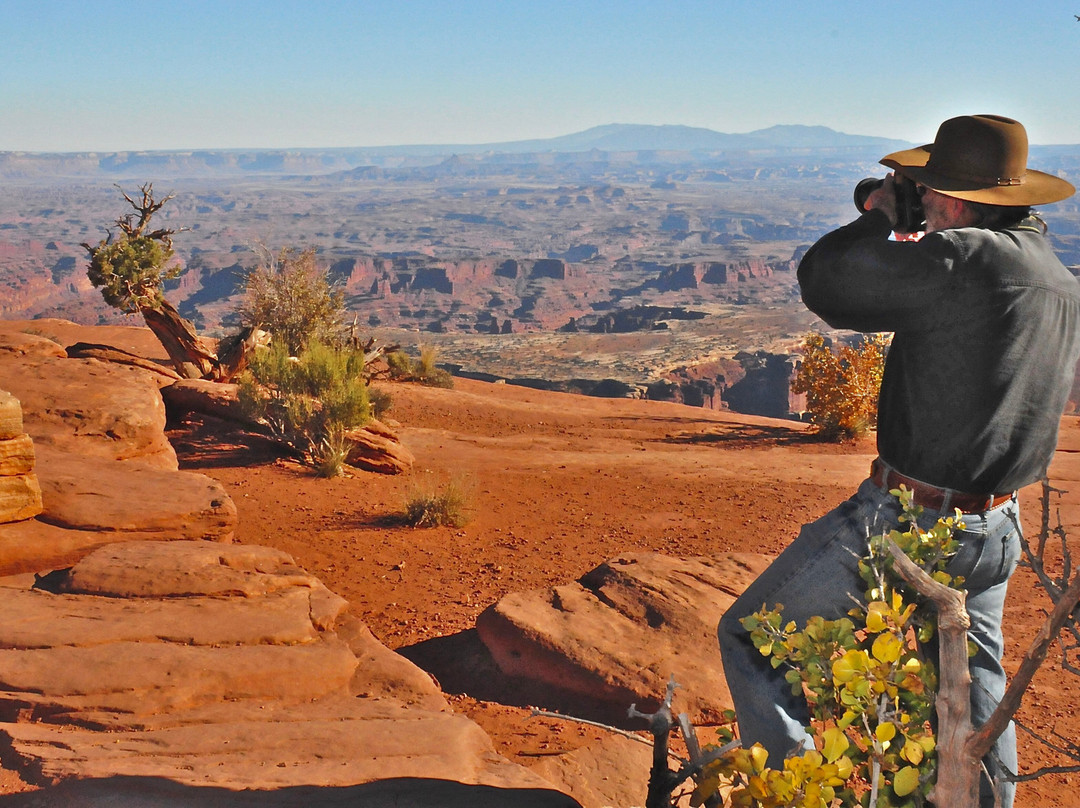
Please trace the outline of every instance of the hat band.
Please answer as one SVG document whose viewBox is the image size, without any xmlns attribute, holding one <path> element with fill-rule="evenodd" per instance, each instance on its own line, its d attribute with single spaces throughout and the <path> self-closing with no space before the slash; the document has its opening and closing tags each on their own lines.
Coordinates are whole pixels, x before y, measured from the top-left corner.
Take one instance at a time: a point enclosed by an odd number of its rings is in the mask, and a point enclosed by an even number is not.
<svg viewBox="0 0 1080 808">
<path fill-rule="evenodd" d="M 1010 177 L 994 177 L 965 174 L 962 175 L 946 171 L 938 170 L 939 175 L 951 179 L 964 182 L 970 182 L 984 184 L 988 186 L 1008 187 L 1009 186 L 1018 186 L 1024 184 L 1024 176 Z M 932 168 L 928 163 L 927 168 Z"/>
</svg>

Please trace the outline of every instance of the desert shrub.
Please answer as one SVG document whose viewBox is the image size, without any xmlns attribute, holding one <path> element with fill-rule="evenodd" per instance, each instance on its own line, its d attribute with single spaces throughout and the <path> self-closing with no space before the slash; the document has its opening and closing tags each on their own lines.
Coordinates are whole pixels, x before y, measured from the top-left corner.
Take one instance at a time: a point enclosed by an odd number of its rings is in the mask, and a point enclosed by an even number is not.
<svg viewBox="0 0 1080 808">
<path fill-rule="evenodd" d="M 437 367 L 438 349 L 434 346 L 420 346 L 419 358 L 414 359 L 402 350 L 395 350 L 385 355 L 390 378 L 399 381 L 417 382 L 432 387 L 453 388 L 453 375 L 444 369 Z"/>
<path fill-rule="evenodd" d="M 335 344 L 341 340 L 344 309 L 344 293 L 331 285 L 326 268 L 319 266 L 314 247 L 299 252 L 291 248 L 284 248 L 276 255 L 267 250 L 261 250 L 261 261 L 244 277 L 244 297 L 236 309 L 242 324 L 260 328 L 270 333 L 273 339 L 284 344 L 291 355 L 297 355 L 308 342 L 314 340 L 327 344 Z"/>
<path fill-rule="evenodd" d="M 99 288 L 105 302 L 125 313 L 136 313 L 146 309 L 158 309 L 163 299 L 163 281 L 176 277 L 183 268 L 177 263 L 170 263 L 174 251 L 159 241 L 147 236 L 124 237 L 114 242 L 102 241 L 93 249 L 87 275 L 93 286 Z"/>
<path fill-rule="evenodd" d="M 698 805 L 721 784 L 732 786 L 730 805 L 757 808 L 792 806 L 819 808 L 864 805 L 886 808 L 922 806 L 933 785 L 936 768 L 936 742 L 932 726 L 937 677 L 933 664 L 924 658 L 920 646 L 936 631 L 934 610 L 918 608 L 918 599 L 894 571 L 887 547 L 890 540 L 938 582 L 959 589 L 964 582 L 944 572 L 946 561 L 955 551 L 954 531 L 962 526 L 958 516 L 940 519 L 924 532 L 916 523 L 922 509 L 912 502 L 911 491 L 895 490 L 903 508 L 900 528 L 871 539 L 867 556 L 860 563 L 860 573 L 866 585 L 866 606 L 853 607 L 850 619 L 830 620 L 811 618 L 803 628 L 783 621 L 781 604 L 743 619 L 756 648 L 778 668 L 783 667 L 794 694 L 807 697 L 817 748 L 786 759 L 782 770 L 768 768 L 766 750 L 758 744 L 739 750 L 707 766 L 699 780 L 693 804 Z M 722 728 L 718 740 L 724 744 L 734 738 L 730 728 Z"/>
<path fill-rule="evenodd" d="M 792 391 L 807 395 L 807 410 L 811 422 L 822 436 L 829 440 L 842 440 L 858 437 L 877 426 L 877 405 L 889 338 L 885 335 L 864 336 L 857 346 L 843 345 L 834 351 L 820 334 L 809 334 L 803 346 L 803 361 L 792 384 Z"/>
<path fill-rule="evenodd" d="M 371 418 L 371 409 L 364 374 L 364 353 L 359 350 L 331 347 L 312 340 L 298 357 L 291 357 L 284 343 L 275 344 L 256 355 L 249 368 L 239 379 L 239 397 L 244 413 L 267 424 L 290 445 L 316 462 L 324 456 L 343 455 L 341 435 L 344 430 L 361 426 Z"/>
<path fill-rule="evenodd" d="M 312 460 L 317 476 L 324 478 L 331 478 L 342 476 L 348 455 L 348 446 L 343 429 L 333 427 L 312 450 Z"/>
<path fill-rule="evenodd" d="M 430 485 L 415 487 L 405 502 L 403 518 L 406 524 L 416 527 L 432 527 L 441 526 L 460 527 L 468 522 L 468 496 L 463 481 L 453 478 L 438 489 Z"/>
<path fill-rule="evenodd" d="M 372 417 L 376 418 L 380 418 L 390 410 L 393 402 L 391 394 L 387 391 L 379 387 L 369 386 L 368 391 Z"/>
<path fill-rule="evenodd" d="M 179 275 L 184 267 L 173 261 L 172 237 L 176 231 L 165 228 L 148 230 L 153 217 L 173 196 L 155 200 L 151 182 L 141 187 L 141 200 L 136 200 L 121 191 L 135 212 L 119 217 L 115 222 L 122 234 L 116 239 L 111 231 L 96 245 L 82 244 L 90 259 L 86 275 L 94 287 L 99 288 L 106 303 L 128 314 L 140 312 L 147 309 L 156 310 L 162 307 L 164 282 Z"/>
</svg>

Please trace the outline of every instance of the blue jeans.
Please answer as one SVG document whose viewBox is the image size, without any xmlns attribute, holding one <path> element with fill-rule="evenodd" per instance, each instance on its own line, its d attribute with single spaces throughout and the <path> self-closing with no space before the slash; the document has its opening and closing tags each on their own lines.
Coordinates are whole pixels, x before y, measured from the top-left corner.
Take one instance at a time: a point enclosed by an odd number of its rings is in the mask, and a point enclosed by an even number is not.
<svg viewBox="0 0 1080 808">
<path fill-rule="evenodd" d="M 747 746 L 759 742 L 769 751 L 769 765 L 778 769 L 786 756 L 801 746 L 814 747 L 806 731 L 810 715 L 803 695 L 793 695 L 782 668 L 776 670 L 753 646 L 739 620 L 763 608 L 783 604 L 783 621 L 793 620 L 802 627 L 812 615 L 834 620 L 845 616 L 856 602 L 864 603 L 864 585 L 858 574 L 858 562 L 867 552 L 868 537 L 896 527 L 901 508 L 894 497 L 866 479 L 853 497 L 816 521 L 803 526 L 798 537 L 746 590 L 721 618 L 718 633 L 726 678 L 732 695 L 742 741 Z M 972 721 L 976 728 L 985 722 L 1005 692 L 1006 676 L 1000 662 L 1003 651 L 1001 623 L 1007 584 L 1021 554 L 1017 503 L 1015 499 L 984 514 L 964 514 L 965 529 L 955 534 L 960 546 L 947 568 L 951 575 L 964 575 L 971 626 L 969 636 L 978 650 L 970 660 Z M 1016 771 L 1015 733 L 1011 723 L 984 761 L 993 776 Z M 1011 808 L 1015 788 L 1012 783 L 998 782 L 1003 808 Z M 982 782 L 980 805 L 994 806 L 991 784 Z M 940 514 L 925 512 L 921 521 L 924 528 L 933 524 Z"/>
</svg>

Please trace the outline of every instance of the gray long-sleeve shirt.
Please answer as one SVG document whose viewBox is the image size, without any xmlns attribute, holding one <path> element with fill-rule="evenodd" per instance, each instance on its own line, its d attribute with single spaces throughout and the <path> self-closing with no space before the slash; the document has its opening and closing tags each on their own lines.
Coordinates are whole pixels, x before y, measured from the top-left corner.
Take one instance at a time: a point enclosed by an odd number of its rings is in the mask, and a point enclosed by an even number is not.
<svg viewBox="0 0 1080 808">
<path fill-rule="evenodd" d="M 1035 219 L 999 232 L 974 227 L 930 232 L 918 242 L 891 242 L 887 216 L 872 210 L 854 222 L 823 237 L 805 255 L 797 272 L 804 303 L 833 327 L 868 332 L 894 332 L 880 392 L 877 441 L 880 457 L 902 473 L 935 485 L 977 494 L 1006 493 L 1043 477 L 1055 449 L 1060 418 L 1068 398 L 1080 349 L 1080 282 L 1058 261 Z"/>
</svg>

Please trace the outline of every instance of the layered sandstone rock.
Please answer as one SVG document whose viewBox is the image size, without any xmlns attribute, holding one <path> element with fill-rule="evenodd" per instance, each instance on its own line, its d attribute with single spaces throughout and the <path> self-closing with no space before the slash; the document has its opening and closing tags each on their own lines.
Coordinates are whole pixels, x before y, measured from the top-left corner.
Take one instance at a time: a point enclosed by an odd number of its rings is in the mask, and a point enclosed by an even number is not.
<svg viewBox="0 0 1080 808">
<path fill-rule="evenodd" d="M 74 804 L 157 805 L 166 793 L 183 805 L 232 805 L 242 789 L 258 790 L 265 804 L 331 805 L 346 789 L 355 800 L 366 794 L 355 786 L 380 780 L 389 795 L 394 783 L 411 782 L 411 789 L 397 789 L 401 805 L 444 804 L 443 793 L 473 794 L 479 804 L 500 804 L 486 799 L 500 793 L 504 804 L 576 806 L 538 776 L 499 757 L 480 727 L 453 713 L 429 676 L 377 642 L 367 630 L 342 614 L 346 604 L 279 550 L 203 542 L 130 542 L 99 549 L 67 571 L 39 580 L 29 576 L 0 579 L 0 598 L 6 613 L 0 632 L 0 735 L 29 780 L 43 784 L 66 782 L 56 799 L 70 792 Z M 89 782 L 87 789 L 73 788 L 72 782 Z"/>
<path fill-rule="evenodd" d="M 166 538 L 231 541 L 237 522 L 235 505 L 217 482 L 201 474 L 178 471 L 176 456 L 165 435 L 165 410 L 158 387 L 162 375 L 146 368 L 102 362 L 95 359 L 70 359 L 56 340 L 0 323 L 0 377 L 19 401 L 10 395 L 0 403 L 0 500 L 0 526 L 0 575 L 43 570 L 72 564 L 95 547 L 117 541 Z M 92 338 L 94 332 L 62 321 L 42 321 L 41 328 Z M 126 345 L 138 346 L 138 329 L 116 329 Z"/>
<path fill-rule="evenodd" d="M 676 693 L 677 712 L 688 712 L 694 721 L 715 723 L 732 704 L 723 673 L 716 634 L 719 619 L 731 603 L 770 562 L 760 554 L 740 553 L 681 559 L 649 553 L 623 555 L 601 565 L 576 582 L 555 588 L 508 595 L 481 614 L 476 623 L 480 636 L 503 672 L 626 707 L 633 703 L 652 709 L 663 695 L 668 678 L 674 677 L 681 687 Z"/>
<path fill-rule="evenodd" d="M 412 452 L 402 444 L 396 432 L 381 421 L 374 419 L 360 428 L 345 432 L 347 450 L 346 463 L 351 466 L 373 472 L 389 474 L 399 474 L 409 471 L 416 460 Z"/>
<path fill-rule="evenodd" d="M 35 460 L 34 448 L 30 436 L 23 431 L 23 421 L 20 402 L 8 392 L 0 390 L 0 523 L 14 522 L 32 518 L 42 511 L 42 493 L 34 470 Z"/>
<path fill-rule="evenodd" d="M 88 359 L 72 359 L 39 353 L 25 354 L 0 350 L 0 374 L 6 389 L 22 402 L 26 430 L 39 447 L 50 446 L 64 452 L 102 458 L 133 461 L 155 468 L 177 470 L 176 454 L 165 437 L 165 409 L 155 381 L 149 371 Z"/>
</svg>

